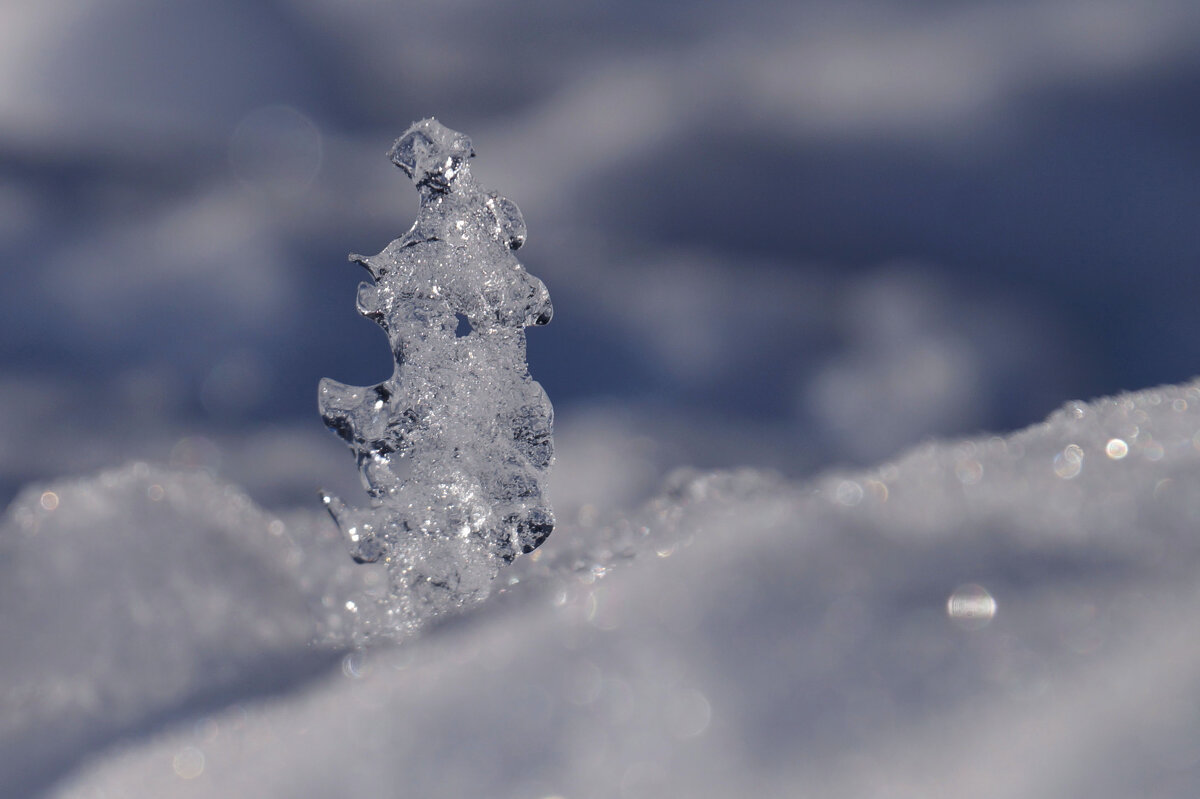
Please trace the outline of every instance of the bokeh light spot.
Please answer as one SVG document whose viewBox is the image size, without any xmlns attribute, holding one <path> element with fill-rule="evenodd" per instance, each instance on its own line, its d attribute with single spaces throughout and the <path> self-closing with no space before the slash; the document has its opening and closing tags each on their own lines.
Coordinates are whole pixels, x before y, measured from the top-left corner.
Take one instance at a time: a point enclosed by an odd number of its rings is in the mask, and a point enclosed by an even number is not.
<svg viewBox="0 0 1200 799">
<path fill-rule="evenodd" d="M 1072 479 L 1079 475 L 1082 470 L 1084 453 L 1081 447 L 1076 444 L 1069 444 L 1063 451 L 1055 455 L 1053 462 L 1054 473 L 1062 479 Z"/>
<path fill-rule="evenodd" d="M 956 588 L 947 601 L 947 613 L 950 619 L 965 629 L 980 629 L 988 625 L 994 619 L 997 609 L 996 599 L 982 586 L 977 584 L 967 584 Z"/>
<path fill-rule="evenodd" d="M 238 125 L 229 141 L 229 161 L 234 173 L 245 185 L 277 197 L 295 197 L 305 192 L 319 173 L 323 155 L 323 145 L 321 133 L 311 119 L 294 108 L 284 105 L 272 105 L 252 111 Z"/>
<path fill-rule="evenodd" d="M 191 780 L 198 778 L 203 773 L 205 766 L 205 757 L 202 751 L 194 747 L 189 746 L 183 748 L 174 756 L 172 764 L 175 774 L 182 779 Z"/>
<path fill-rule="evenodd" d="M 857 506 L 862 500 L 864 496 L 864 488 L 857 482 L 849 480 L 845 480 L 838 485 L 835 491 L 835 500 L 838 504 L 849 507 Z"/>
</svg>

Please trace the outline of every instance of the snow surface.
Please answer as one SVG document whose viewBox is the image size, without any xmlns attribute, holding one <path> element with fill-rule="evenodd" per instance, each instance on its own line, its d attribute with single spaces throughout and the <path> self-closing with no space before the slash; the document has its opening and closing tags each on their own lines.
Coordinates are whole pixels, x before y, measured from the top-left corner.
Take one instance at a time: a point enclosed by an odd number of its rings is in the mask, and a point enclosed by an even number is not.
<svg viewBox="0 0 1200 799">
<path fill-rule="evenodd" d="M 606 520 L 588 512 L 501 574 L 493 595 L 457 615 L 432 619 L 405 644 L 356 651 L 346 648 L 345 603 L 373 589 L 370 567 L 350 566 L 332 523 L 315 510 L 275 518 L 201 472 L 167 471 L 136 464 L 95 477 L 27 488 L 10 509 L 0 536 L 0 627 L 2 678 L 0 794 L 62 798 L 416 796 L 552 797 L 731 796 L 1045 797 L 1191 796 L 1200 788 L 1200 718 L 1192 699 L 1200 674 L 1197 520 L 1200 506 L 1200 381 L 1063 407 L 1044 423 L 1012 435 L 924 445 L 878 468 L 793 482 L 760 471 L 680 472 L 642 510 Z"/>
</svg>

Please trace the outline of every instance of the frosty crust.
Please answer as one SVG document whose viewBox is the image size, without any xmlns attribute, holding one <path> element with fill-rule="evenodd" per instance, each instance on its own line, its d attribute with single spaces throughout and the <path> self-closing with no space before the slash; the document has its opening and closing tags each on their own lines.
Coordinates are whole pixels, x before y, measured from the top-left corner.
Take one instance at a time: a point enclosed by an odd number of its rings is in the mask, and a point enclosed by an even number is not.
<svg viewBox="0 0 1200 799">
<path fill-rule="evenodd" d="M 325 378 L 318 388 L 322 420 L 353 449 L 370 501 L 369 509 L 351 508 L 335 497 L 324 495 L 324 502 L 348 540 L 352 556 L 360 562 L 387 561 L 394 578 L 454 590 L 462 588 L 468 559 L 481 554 L 505 563 L 543 543 L 555 521 L 541 484 L 553 458 L 553 408 L 541 387 L 527 372 L 524 327 L 549 323 L 554 312 L 545 285 L 523 268 L 513 253 L 525 241 L 526 225 L 516 204 L 475 184 L 467 162 L 474 154 L 469 138 L 429 118 L 411 126 L 392 148 L 390 159 L 411 177 L 420 194 L 420 214 L 410 230 L 375 256 L 350 255 L 374 280 L 358 287 L 357 310 L 385 329 L 396 364 L 392 377 L 377 386 L 353 387 Z M 430 566 L 430 545 L 440 541 L 446 555 Z M 411 556 L 413 538 L 421 539 L 420 567 Z"/>
</svg>

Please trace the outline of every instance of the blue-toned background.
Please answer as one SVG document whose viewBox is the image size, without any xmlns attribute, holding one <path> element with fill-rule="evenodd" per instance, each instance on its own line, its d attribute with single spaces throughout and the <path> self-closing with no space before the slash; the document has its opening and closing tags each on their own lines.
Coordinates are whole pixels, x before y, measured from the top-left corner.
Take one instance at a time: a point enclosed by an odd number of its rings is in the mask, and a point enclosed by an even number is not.
<svg viewBox="0 0 1200 799">
<path fill-rule="evenodd" d="M 410 121 L 431 115 L 474 138 L 477 177 L 521 206 L 531 233 L 521 258 L 549 286 L 558 312 L 552 326 L 530 332 L 530 365 L 559 410 L 559 507 L 638 498 L 672 465 L 765 465 L 796 475 L 836 464 L 875 462 L 924 437 L 1020 428 L 1067 400 L 1185 379 L 1200 371 L 1200 276 L 1200 7 L 1193 0 L 990 2 L 553 3 L 179 0 L 29 0 L 0 9 L 0 341 L 0 502 L 29 480 L 89 471 L 133 458 L 206 466 L 270 506 L 311 503 L 318 485 L 349 493 L 357 483 L 351 458 L 315 415 L 318 378 L 371 384 L 391 371 L 383 334 L 354 311 L 355 284 L 364 277 L 345 254 L 377 252 L 412 224 L 416 192 L 384 154 Z"/>
</svg>

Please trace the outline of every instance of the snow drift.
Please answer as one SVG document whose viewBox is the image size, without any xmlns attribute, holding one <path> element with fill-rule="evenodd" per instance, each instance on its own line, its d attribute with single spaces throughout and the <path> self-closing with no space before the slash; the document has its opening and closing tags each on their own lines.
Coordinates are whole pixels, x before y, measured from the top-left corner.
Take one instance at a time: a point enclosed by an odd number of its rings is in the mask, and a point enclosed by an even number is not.
<svg viewBox="0 0 1200 799">
<path fill-rule="evenodd" d="M 68 797 L 381 796 L 607 797 L 664 796 L 911 796 L 1184 795 L 1200 784 L 1200 716 L 1189 699 L 1200 676 L 1197 518 L 1200 512 L 1200 382 L 1064 406 L 1041 425 L 1007 436 L 925 445 L 882 467 L 795 484 L 757 472 L 680 473 L 641 511 L 612 521 L 566 526 L 539 551 L 502 572 L 490 597 L 456 615 L 435 617 L 400 647 L 350 650 L 343 604 L 379 586 L 344 557 L 333 526 L 314 509 L 275 519 L 204 475 L 133 466 L 86 480 L 30 488 L 10 507 L 0 541 L 4 753 L 0 773 L 4 794 Z M 52 780 L 84 759 L 87 763 L 57 785 Z"/>
</svg>

